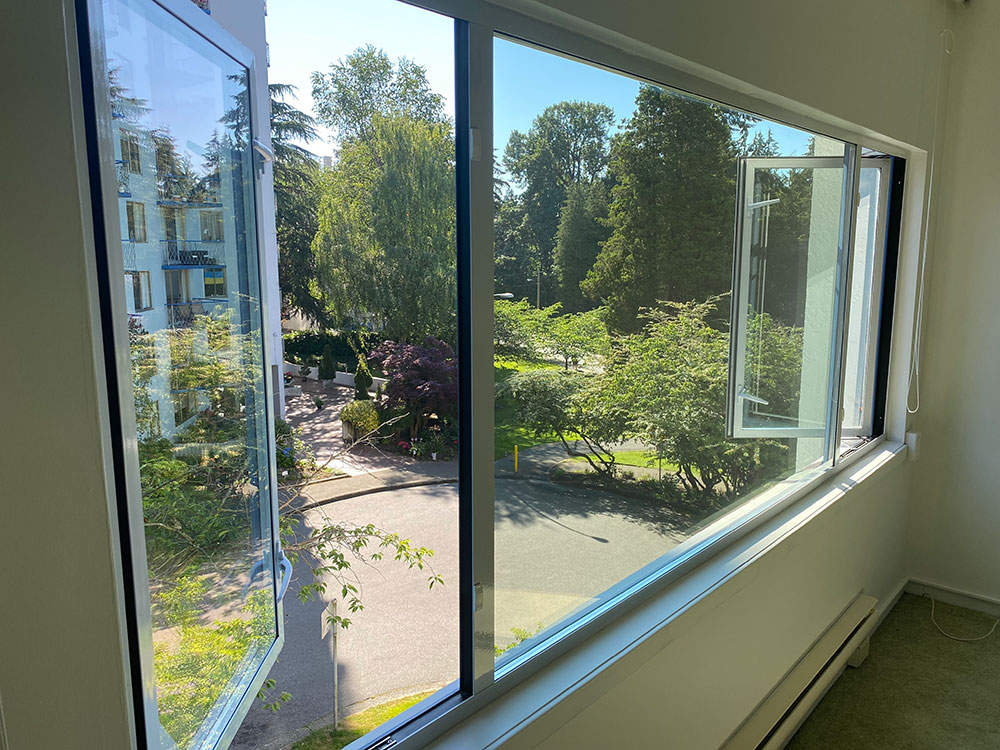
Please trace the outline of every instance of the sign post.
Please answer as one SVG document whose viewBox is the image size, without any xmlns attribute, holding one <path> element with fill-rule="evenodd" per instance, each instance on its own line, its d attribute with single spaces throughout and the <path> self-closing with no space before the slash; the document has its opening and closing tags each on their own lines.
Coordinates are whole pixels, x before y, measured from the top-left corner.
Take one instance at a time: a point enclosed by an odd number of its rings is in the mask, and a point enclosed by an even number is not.
<svg viewBox="0 0 1000 750">
<path fill-rule="evenodd" d="M 333 670 L 333 701 L 334 727 L 339 726 L 339 704 L 337 646 L 337 627 L 336 623 L 337 607 L 337 601 L 333 600 L 323 609 L 321 627 L 321 639 L 328 639 L 331 663 Z"/>
</svg>

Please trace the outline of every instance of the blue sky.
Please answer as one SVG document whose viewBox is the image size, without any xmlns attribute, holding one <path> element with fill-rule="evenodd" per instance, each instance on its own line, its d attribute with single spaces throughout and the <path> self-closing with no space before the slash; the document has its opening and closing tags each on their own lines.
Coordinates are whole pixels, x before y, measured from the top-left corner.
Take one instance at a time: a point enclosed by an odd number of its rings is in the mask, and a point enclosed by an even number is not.
<svg viewBox="0 0 1000 750">
<path fill-rule="evenodd" d="M 269 81 L 293 84 L 299 88 L 297 107 L 312 112 L 310 73 L 325 69 L 361 45 L 372 44 L 383 49 L 393 59 L 405 56 L 424 66 L 431 86 L 446 99 L 446 111 L 453 114 L 454 85 L 453 20 L 394 0 L 271 0 L 268 4 L 267 32 L 270 49 Z M 505 40 L 498 40 L 494 48 L 494 146 L 500 156 L 512 129 L 527 131 L 534 117 L 551 104 L 566 100 L 600 101 L 614 109 L 617 123 L 632 114 L 639 83 L 624 76 Z M 758 127 L 772 130 L 785 155 L 803 155 L 808 142 L 808 133 L 768 122 Z M 334 152 L 328 142 L 310 146 L 320 156 Z M 322 128 L 326 139 L 332 135 Z"/>
</svg>

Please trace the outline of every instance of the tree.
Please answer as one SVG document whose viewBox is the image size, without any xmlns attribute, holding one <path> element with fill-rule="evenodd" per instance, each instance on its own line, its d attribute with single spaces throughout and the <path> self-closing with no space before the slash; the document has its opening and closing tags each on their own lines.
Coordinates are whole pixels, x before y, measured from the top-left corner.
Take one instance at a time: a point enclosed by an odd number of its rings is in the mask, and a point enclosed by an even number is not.
<svg viewBox="0 0 1000 750">
<path fill-rule="evenodd" d="M 637 110 L 612 142 L 609 172 L 614 181 L 609 212 L 611 233 L 581 287 L 586 295 L 609 308 L 609 326 L 620 331 L 638 331 L 642 326 L 639 309 L 654 306 L 660 300 L 680 301 L 703 300 L 728 290 L 731 278 L 736 152 L 731 135 L 735 123 L 731 114 L 712 104 L 688 98 L 645 84 L 637 94 Z"/>
<path fill-rule="evenodd" d="M 456 414 L 458 389 L 458 364 L 453 350 L 447 343 L 429 336 L 422 345 L 408 344 L 386 341 L 377 347 L 369 357 L 369 363 L 376 365 L 389 377 L 384 391 L 388 407 L 403 409 L 410 417 L 410 435 L 411 439 L 423 433 L 431 416 L 446 419 Z"/>
<path fill-rule="evenodd" d="M 706 320 L 717 307 L 717 300 L 711 299 L 703 303 L 666 304 L 646 313 L 643 332 L 620 339 L 602 391 L 620 413 L 628 415 L 628 433 L 651 446 L 657 456 L 679 466 L 679 477 L 690 489 L 714 493 L 719 486 L 727 496 L 739 495 L 757 483 L 782 473 L 789 456 L 786 445 L 773 440 L 729 440 L 725 433 L 726 388 L 728 375 L 729 335 L 710 326 Z M 752 324 L 767 350 L 769 368 L 760 381 L 761 395 L 779 408 L 798 397 L 802 329 L 781 326 L 762 315 Z"/>
<path fill-rule="evenodd" d="M 599 398 L 600 378 L 576 372 L 547 369 L 535 369 L 517 372 L 497 385 L 497 398 L 506 400 L 514 405 L 516 418 L 520 424 L 540 436 L 555 433 L 569 456 L 584 457 L 594 470 L 602 474 L 610 474 L 614 471 L 615 457 L 609 446 L 622 438 L 624 421 L 604 418 L 608 415 L 595 407 L 595 400 Z M 575 446 L 581 442 L 585 449 L 581 451 Z"/>
<path fill-rule="evenodd" d="M 567 188 L 566 199 L 561 211 L 554 250 L 554 267 L 559 286 L 559 299 L 567 312 L 577 312 L 593 307 L 593 302 L 584 296 L 580 286 L 593 266 L 602 245 L 608 238 L 610 231 L 607 225 L 608 208 L 606 188 L 603 182 L 574 183 Z"/>
<path fill-rule="evenodd" d="M 447 122 L 443 107 L 443 97 L 431 90 L 425 68 L 405 58 L 399 58 L 394 66 L 385 51 L 369 45 L 357 49 L 338 62 L 331 64 L 329 73 L 315 72 L 311 75 L 313 100 L 318 120 L 335 131 L 342 146 L 353 141 L 371 141 L 375 136 L 375 118 L 391 116 L 441 125 Z"/>
<path fill-rule="evenodd" d="M 603 178 L 606 168 L 608 134 L 614 119 L 613 111 L 607 105 L 589 102 L 567 101 L 550 106 L 535 118 L 527 134 L 515 130 L 511 134 L 503 156 L 504 167 L 520 188 L 519 202 L 523 211 L 520 229 L 519 244 L 511 248 L 522 257 L 521 265 L 529 265 L 540 287 L 538 307 L 555 301 L 557 281 L 553 266 L 553 254 L 561 211 L 571 184 L 590 183 Z"/>
<path fill-rule="evenodd" d="M 587 356 L 606 354 L 610 345 L 608 334 L 603 318 L 603 311 L 599 309 L 590 310 L 583 312 L 557 315 L 558 306 L 553 306 L 542 312 L 549 312 L 547 323 L 539 333 L 547 348 L 563 358 L 565 370 L 569 370 L 571 364 L 577 368 Z"/>
<path fill-rule="evenodd" d="M 430 336 L 455 341 L 456 288 L 454 146 L 450 126 L 397 116 L 374 115 L 369 139 L 346 142 L 335 167 L 323 174 L 318 233 L 313 246 L 317 261 L 318 281 L 331 316 L 339 326 L 367 328 L 390 340 L 414 342 Z"/>
<path fill-rule="evenodd" d="M 319 186 L 320 168 L 313 154 L 298 143 L 311 143 L 318 139 L 314 119 L 285 100 L 295 92 L 295 87 L 287 84 L 275 83 L 269 85 L 271 101 L 271 141 L 275 156 L 273 165 L 279 278 L 283 303 L 286 310 L 295 310 L 319 324 L 325 324 L 325 307 L 319 295 L 316 280 L 316 265 L 311 246 L 318 229 Z"/>
</svg>

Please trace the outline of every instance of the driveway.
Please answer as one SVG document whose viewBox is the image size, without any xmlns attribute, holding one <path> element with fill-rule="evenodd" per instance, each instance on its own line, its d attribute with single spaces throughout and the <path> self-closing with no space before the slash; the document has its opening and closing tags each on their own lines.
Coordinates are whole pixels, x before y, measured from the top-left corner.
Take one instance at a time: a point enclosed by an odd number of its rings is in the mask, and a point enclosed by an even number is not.
<svg viewBox="0 0 1000 750">
<path fill-rule="evenodd" d="M 447 484 L 385 491 L 330 503 L 306 512 L 306 522 L 314 527 L 327 523 L 371 523 L 435 550 L 432 567 L 445 578 L 444 586 L 428 590 L 425 574 L 390 560 L 358 567 L 365 610 L 351 616 L 352 624 L 339 635 L 339 696 L 342 716 L 398 696 L 444 686 L 458 677 L 458 513 L 457 484 Z M 560 485 L 536 477 L 502 474 L 496 481 L 496 636 L 500 646 L 514 642 L 514 629 L 532 632 L 559 620 L 632 573 L 666 553 L 683 538 L 683 520 L 648 503 L 586 488 Z M 323 602 L 300 603 L 294 592 L 311 577 L 301 562 L 285 603 L 287 637 L 282 655 L 272 673 L 280 688 L 294 695 L 276 714 L 255 705 L 232 745 L 239 750 L 266 750 L 283 747 L 309 730 L 333 722 L 333 673 L 327 644 L 319 639 Z"/>
</svg>

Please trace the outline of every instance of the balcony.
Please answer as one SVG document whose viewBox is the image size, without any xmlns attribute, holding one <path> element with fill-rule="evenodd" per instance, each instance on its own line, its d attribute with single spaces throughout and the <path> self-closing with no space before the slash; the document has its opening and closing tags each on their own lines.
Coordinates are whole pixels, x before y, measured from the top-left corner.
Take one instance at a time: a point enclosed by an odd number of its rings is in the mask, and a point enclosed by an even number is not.
<svg viewBox="0 0 1000 750">
<path fill-rule="evenodd" d="M 220 266 L 225 264 L 220 263 L 216 256 L 217 251 L 221 248 L 221 243 L 215 242 L 206 242 L 198 240 L 163 240 L 163 267 L 193 267 Z"/>
<path fill-rule="evenodd" d="M 188 328 L 192 326 L 195 316 L 204 314 L 204 309 L 201 302 L 193 301 L 185 302 L 167 302 L 168 326 L 172 328 Z"/>
<path fill-rule="evenodd" d="M 130 179 L 128 165 L 124 160 L 115 160 L 115 164 L 117 179 L 119 197 L 131 197 L 130 186 Z"/>
</svg>

